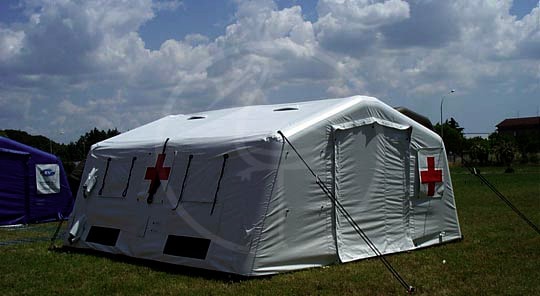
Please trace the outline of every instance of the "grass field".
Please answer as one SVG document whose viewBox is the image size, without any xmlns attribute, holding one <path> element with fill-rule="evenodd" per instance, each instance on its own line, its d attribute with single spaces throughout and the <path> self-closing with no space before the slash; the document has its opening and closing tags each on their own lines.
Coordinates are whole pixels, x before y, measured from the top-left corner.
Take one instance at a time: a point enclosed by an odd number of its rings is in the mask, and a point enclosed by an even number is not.
<svg viewBox="0 0 540 296">
<path fill-rule="evenodd" d="M 238 279 L 228 275 L 102 254 L 73 252 L 62 250 L 48 251 L 48 241 L 37 241 L 8 245 L 0 245 L 0 290 L 3 295 L 41 295 L 64 294 L 90 295 L 107 294 L 136 295 L 384 295 L 407 294 L 377 258 L 352 263 L 288 273 L 269 277 L 250 279 Z M 392 255 L 387 258 L 409 283 L 417 287 L 417 295 L 540 295 L 540 237 L 477 179 L 462 168 L 452 168 L 452 175 L 459 217 L 464 237 L 462 241 L 411 252 Z M 514 174 L 504 174 L 502 168 L 483 168 L 481 173 L 536 224 L 540 226 L 540 167 L 518 167 Z M 44 224 L 16 230 L 0 229 L 0 242 L 11 241 L 22 238 L 50 236 L 54 231 L 55 224 Z"/>
</svg>

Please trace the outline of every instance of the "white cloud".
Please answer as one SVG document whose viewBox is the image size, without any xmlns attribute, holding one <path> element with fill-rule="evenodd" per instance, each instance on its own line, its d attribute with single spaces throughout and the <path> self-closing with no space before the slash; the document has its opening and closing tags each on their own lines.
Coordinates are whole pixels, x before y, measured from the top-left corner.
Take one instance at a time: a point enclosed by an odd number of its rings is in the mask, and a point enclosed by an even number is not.
<svg viewBox="0 0 540 296">
<path fill-rule="evenodd" d="M 160 11 L 165 11 L 163 10 L 169 11 L 173 11 L 183 6 L 183 2 L 179 0 L 160 0 L 156 1 L 153 1 L 152 6 L 155 10 Z"/>
<path fill-rule="evenodd" d="M 317 36 L 321 46 L 330 50 L 355 56 L 359 56 L 365 54 L 369 50 L 375 47 L 383 40 L 380 31 L 381 27 L 403 21 L 409 17 L 409 6 L 407 2 L 400 0 L 390 0 L 382 2 L 377 2 L 365 0 L 321 0 L 318 4 L 317 9 L 319 14 L 319 18 L 315 25 Z"/>
<path fill-rule="evenodd" d="M 401 0 L 387 0 L 382 2 L 378 2 L 367 0 L 320 0 L 317 7 L 320 19 L 325 23 L 330 21 L 345 27 L 351 26 L 358 29 L 377 27 L 401 21 L 409 17 L 409 4 Z"/>
<path fill-rule="evenodd" d="M 25 35 L 24 31 L 14 31 L 10 29 L 0 28 L 0 61 L 5 63 L 12 59 L 17 55 L 18 55 L 22 47 L 22 42 Z"/>
<path fill-rule="evenodd" d="M 305 19 L 300 4 L 281 9 L 271 0 L 236 1 L 237 9 L 233 22 L 225 28 L 225 33 L 214 39 L 198 34 L 188 35 L 181 40 L 166 40 L 158 50 L 147 49 L 137 30 L 146 22 L 155 17 L 158 10 L 174 10 L 182 7 L 181 1 L 84 1 L 24 1 L 28 22 L 15 25 L 0 25 L 0 109 L 13 111 L 11 116 L 0 119 L 0 125 L 8 127 L 15 122 L 14 118 L 43 132 L 48 128 L 42 116 L 34 116 L 42 110 L 49 116 L 57 116 L 56 123 L 64 125 L 66 134 L 77 135 L 91 127 L 129 129 L 169 113 L 183 113 L 228 106 L 272 102 L 276 93 L 283 99 L 368 94 L 378 96 L 390 103 L 417 106 L 420 112 L 428 110 L 432 101 L 451 88 L 457 88 L 461 94 L 476 94 L 487 88 L 509 96 L 523 92 L 534 93 L 539 91 L 540 28 L 537 21 L 540 13 L 538 8 L 519 20 L 509 14 L 511 1 L 471 0 L 449 1 L 417 0 L 413 1 L 321 0 L 317 6 L 318 20 L 311 22 Z"/>
</svg>

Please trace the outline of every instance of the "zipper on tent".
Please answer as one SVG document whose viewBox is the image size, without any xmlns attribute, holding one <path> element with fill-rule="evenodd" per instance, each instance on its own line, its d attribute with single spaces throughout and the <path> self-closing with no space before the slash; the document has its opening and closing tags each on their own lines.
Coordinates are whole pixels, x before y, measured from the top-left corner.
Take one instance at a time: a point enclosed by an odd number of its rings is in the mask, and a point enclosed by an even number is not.
<svg viewBox="0 0 540 296">
<path fill-rule="evenodd" d="M 185 187 L 186 179 L 187 181 L 189 171 L 193 157 L 194 157 L 191 153 L 188 158 L 188 161 L 181 189 L 180 193 L 179 198 L 176 205 L 172 210 L 176 210 L 182 200 Z"/>
<path fill-rule="evenodd" d="M 227 160 L 229 156 L 228 154 L 224 154 L 223 157 L 223 161 L 219 179 L 218 178 L 217 186 L 213 202 L 212 208 L 210 214 L 211 215 L 213 214 L 217 200 L 218 194 L 220 188 L 220 184 L 222 180 L 226 163 Z"/>
<path fill-rule="evenodd" d="M 101 187 L 98 193 L 98 195 L 102 195 L 105 184 L 106 176 L 107 178 L 108 171 L 110 164 L 110 163 L 112 159 L 109 157 L 107 160 L 106 168 L 105 171 L 104 176 L 103 178 Z"/>
<path fill-rule="evenodd" d="M 133 157 L 132 159 L 131 166 L 129 172 L 127 183 L 125 188 L 123 192 L 122 193 L 122 197 L 126 197 L 130 182 L 131 177 L 134 164 L 137 159 L 137 157 Z"/>
</svg>

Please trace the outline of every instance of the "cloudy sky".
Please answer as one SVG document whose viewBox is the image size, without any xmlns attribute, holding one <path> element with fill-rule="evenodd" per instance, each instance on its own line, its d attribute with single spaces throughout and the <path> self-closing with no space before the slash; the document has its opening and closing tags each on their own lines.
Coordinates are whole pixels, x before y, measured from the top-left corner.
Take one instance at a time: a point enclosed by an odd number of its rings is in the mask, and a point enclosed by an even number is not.
<svg viewBox="0 0 540 296">
<path fill-rule="evenodd" d="M 64 0 L 1 0 L 0 5 L 0 129 L 20 129 L 36 134 L 42 134 L 62 142 L 72 141 L 91 128 L 128 130 L 168 114 L 189 113 L 225 107 L 267 103 L 279 103 L 362 94 L 374 96 L 393 106 L 404 106 L 426 115 L 434 122 L 438 122 L 441 98 L 445 96 L 445 117 L 453 117 L 469 132 L 492 132 L 498 122 L 507 117 L 537 116 L 540 108 L 540 12 L 538 0 L 460 0 L 450 1 L 428 0 L 321 0 L 317 1 L 285 0 L 231 0 L 225 1 L 203 0 L 115 0 L 78 1 Z M 456 93 L 447 95 L 452 88 Z"/>
</svg>

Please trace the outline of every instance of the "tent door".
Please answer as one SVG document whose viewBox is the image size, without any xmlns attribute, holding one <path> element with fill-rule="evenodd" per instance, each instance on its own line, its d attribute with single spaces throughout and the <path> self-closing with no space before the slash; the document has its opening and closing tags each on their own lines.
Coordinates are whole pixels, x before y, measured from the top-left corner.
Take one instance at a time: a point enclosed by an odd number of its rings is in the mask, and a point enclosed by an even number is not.
<svg viewBox="0 0 540 296">
<path fill-rule="evenodd" d="M 25 153 L 11 153 L 0 150 L 0 225 L 9 225 L 23 223 L 28 223 L 28 219 L 30 212 L 28 169 L 28 160 L 30 155 Z"/>
<path fill-rule="evenodd" d="M 355 221 L 382 253 L 395 252 L 403 249 L 410 244 L 408 228 L 409 148 L 411 128 L 387 126 L 376 122 L 371 123 L 344 129 L 336 129 L 334 138 L 335 192 L 337 198 Z M 336 243 L 340 260 L 344 262 L 374 256 L 373 252 L 352 227 L 343 215 L 336 208 Z"/>
</svg>

